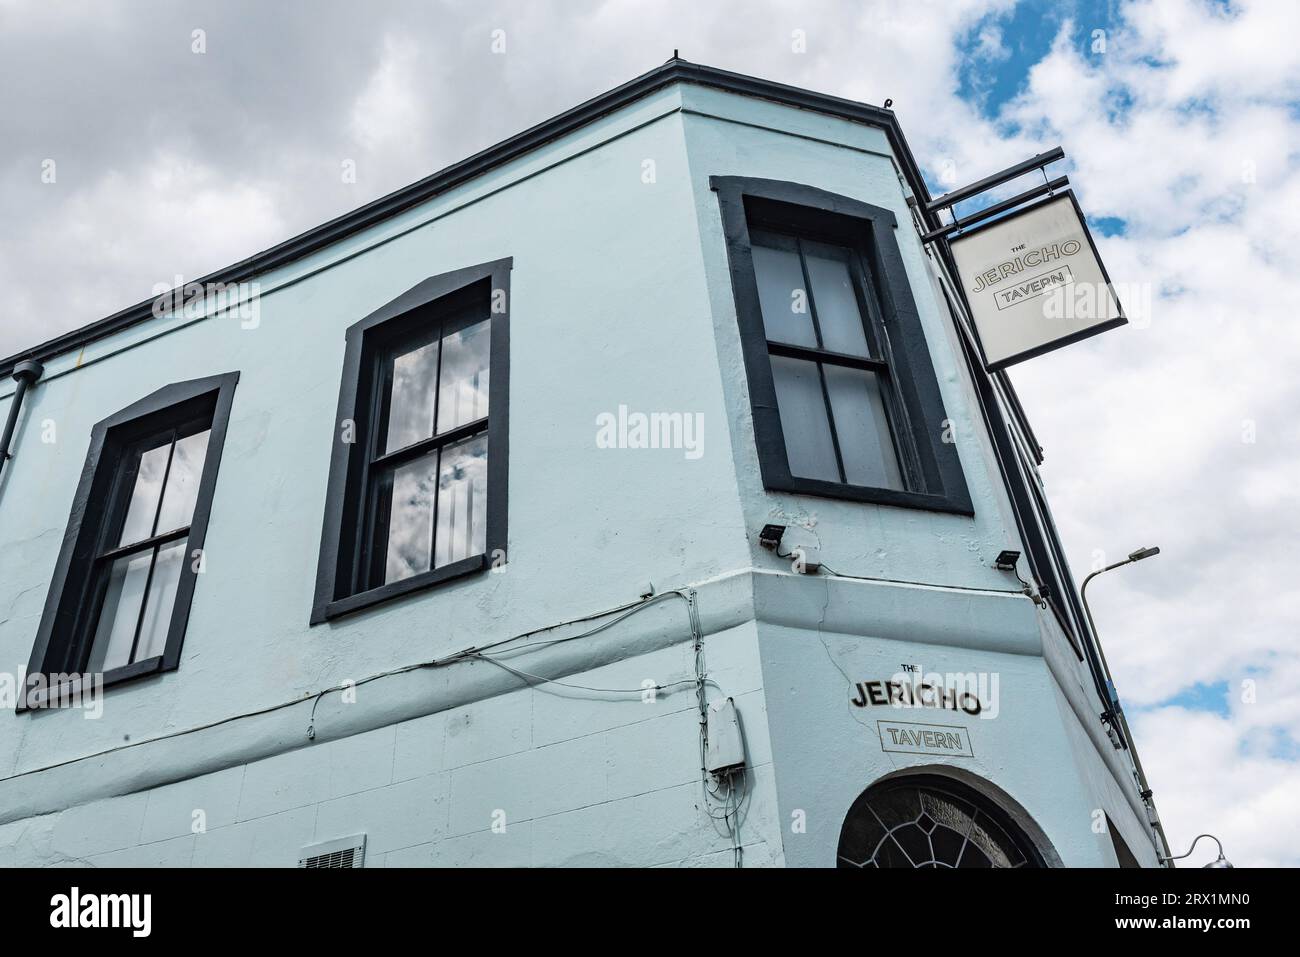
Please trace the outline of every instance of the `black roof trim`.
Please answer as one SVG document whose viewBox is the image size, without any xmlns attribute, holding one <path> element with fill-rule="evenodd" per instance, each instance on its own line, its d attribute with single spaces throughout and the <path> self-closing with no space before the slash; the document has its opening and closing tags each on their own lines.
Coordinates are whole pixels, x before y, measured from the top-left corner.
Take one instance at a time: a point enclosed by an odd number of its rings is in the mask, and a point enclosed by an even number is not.
<svg viewBox="0 0 1300 957">
<path fill-rule="evenodd" d="M 453 165 L 241 261 L 196 280 L 199 284 L 243 282 L 292 262 L 436 196 L 675 82 L 685 82 L 770 100 L 884 128 L 917 197 L 928 202 L 929 194 L 892 111 L 842 98 L 704 66 L 673 58 L 663 65 Z M 9 378 L 18 362 L 29 359 L 44 361 L 109 336 L 152 317 L 154 297 L 126 309 L 0 360 L 0 377 Z"/>
</svg>

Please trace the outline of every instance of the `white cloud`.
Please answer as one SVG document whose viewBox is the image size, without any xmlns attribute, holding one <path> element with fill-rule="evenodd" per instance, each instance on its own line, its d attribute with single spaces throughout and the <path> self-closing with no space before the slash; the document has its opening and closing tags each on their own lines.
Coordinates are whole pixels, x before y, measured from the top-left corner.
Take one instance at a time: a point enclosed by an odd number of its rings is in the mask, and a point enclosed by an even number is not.
<svg viewBox="0 0 1300 957">
<path fill-rule="evenodd" d="M 1124 329 L 1025 365 L 1012 373 L 1049 454 L 1044 471 L 1075 567 L 1087 570 L 1093 548 L 1120 554 L 1140 544 L 1160 543 L 1163 556 L 1097 580 L 1091 596 L 1121 693 L 1131 708 L 1161 701 L 1197 682 L 1229 681 L 1236 699 L 1239 681 L 1254 673 L 1261 685 L 1258 704 L 1235 703 L 1227 718 L 1168 706 L 1140 716 L 1135 732 L 1169 833 L 1179 851 L 1201 830 L 1217 831 L 1239 863 L 1300 863 L 1300 809 L 1288 796 L 1300 783 L 1295 751 L 1273 749 L 1278 740 L 1300 740 L 1300 709 L 1290 705 L 1300 679 L 1300 649 L 1294 644 L 1300 553 L 1290 541 L 1300 454 L 1294 411 L 1300 404 L 1300 331 L 1289 310 L 1300 295 L 1295 198 L 1300 190 L 1300 131 L 1289 99 L 1300 89 L 1300 61 L 1294 49 L 1278 50 L 1285 11 L 1276 4 L 1244 3 L 1233 17 L 1197 2 L 1127 4 L 1123 29 L 1112 31 L 1106 55 L 1093 57 L 1070 41 L 1067 24 L 1049 55 L 1032 70 L 1028 90 L 1005 110 L 1006 117 L 1059 138 L 1076 165 L 1070 175 L 1090 213 L 1123 217 L 1127 234 L 1098 240 L 1115 280 L 1145 282 L 1158 292 L 1149 329 Z M 1105 107 L 1119 88 L 1132 99 L 1127 114 L 1112 122 Z"/>
<path fill-rule="evenodd" d="M 991 23 L 982 27 L 978 33 L 975 45 L 969 54 L 979 60 L 994 61 L 1006 60 L 1010 55 L 1010 51 L 1003 42 L 1003 36 L 1000 28 Z"/>
<path fill-rule="evenodd" d="M 1295 761 L 1269 757 L 1266 749 L 1242 745 L 1271 739 L 1266 729 L 1245 729 L 1235 717 L 1226 719 L 1205 712 L 1169 707 L 1139 717 L 1133 731 L 1144 742 L 1160 742 L 1160 748 L 1146 747 L 1143 751 L 1147 773 L 1159 789 L 1158 805 L 1175 854 L 1183 854 L 1195 836 L 1208 830 L 1223 841 L 1226 855 L 1237 866 L 1296 866 L 1295 848 L 1300 840 L 1300 810 L 1294 796 L 1300 785 L 1300 768 Z M 1209 840 L 1199 843 L 1197 852 L 1181 866 L 1199 866 L 1214 860 L 1217 850 Z"/>
<path fill-rule="evenodd" d="M 352 131 L 362 148 L 368 151 L 407 149 L 425 128 L 427 121 L 416 67 L 420 51 L 419 46 L 413 38 L 389 33 L 384 38 L 381 58 L 374 72 L 358 97 L 352 111 L 351 122 Z"/>
<path fill-rule="evenodd" d="M 110 169 L 87 185 L 66 185 L 60 180 L 43 187 L 51 192 L 51 213 L 25 223 L 22 232 L 8 232 L 0 238 L 0 283 L 7 291 L 6 312 L 16 324 L 4 329 L 16 348 L 62 330 L 40 328 L 56 302 L 58 312 L 81 316 L 91 321 L 148 298 L 158 283 L 173 284 L 179 269 L 186 282 L 242 258 L 281 239 L 286 228 L 279 217 L 271 185 L 243 182 L 188 155 L 163 151 L 142 158 L 137 169 Z"/>
</svg>

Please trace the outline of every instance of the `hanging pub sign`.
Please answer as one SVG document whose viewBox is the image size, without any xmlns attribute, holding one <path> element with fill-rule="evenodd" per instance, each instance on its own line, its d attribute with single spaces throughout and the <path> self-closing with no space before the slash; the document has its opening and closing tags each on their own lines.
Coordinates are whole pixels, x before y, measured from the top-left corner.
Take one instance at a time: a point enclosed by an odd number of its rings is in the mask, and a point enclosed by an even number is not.
<svg viewBox="0 0 1300 957">
<path fill-rule="evenodd" d="M 970 308 L 989 371 L 994 371 L 1127 323 L 1073 193 L 1064 192 L 987 224 L 971 228 L 948 241 Z"/>
</svg>

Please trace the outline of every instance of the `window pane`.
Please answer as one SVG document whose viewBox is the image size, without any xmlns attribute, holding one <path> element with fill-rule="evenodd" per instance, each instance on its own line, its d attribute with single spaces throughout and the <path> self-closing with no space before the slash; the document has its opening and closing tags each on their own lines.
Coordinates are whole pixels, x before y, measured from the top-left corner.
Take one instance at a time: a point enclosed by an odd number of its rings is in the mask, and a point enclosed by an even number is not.
<svg viewBox="0 0 1300 957">
<path fill-rule="evenodd" d="M 879 488 L 904 489 L 886 414 L 878 378 L 875 373 L 843 367 L 823 365 L 833 414 L 835 430 L 848 483 Z"/>
<path fill-rule="evenodd" d="M 794 248 L 783 249 L 759 245 L 756 239 L 752 247 L 753 261 L 766 336 L 770 340 L 811 347 L 817 346 L 811 315 L 808 309 L 803 277 L 798 254 Z"/>
<path fill-rule="evenodd" d="M 827 413 L 816 364 L 807 361 L 772 355 L 771 361 L 781 423 L 785 438 L 787 458 L 792 475 L 837 482 L 841 480 L 833 446 Z"/>
<path fill-rule="evenodd" d="M 109 569 L 109 579 L 87 668 L 89 672 L 106 671 L 129 663 L 142 601 L 146 587 L 153 551 L 149 550 L 142 553 L 117 559 Z"/>
<path fill-rule="evenodd" d="M 161 533 L 186 526 L 191 522 L 206 454 L 210 429 L 176 440 L 155 533 Z"/>
<path fill-rule="evenodd" d="M 183 539 L 158 549 L 147 597 L 143 619 L 134 660 L 139 661 L 160 655 L 164 652 L 177 588 L 186 555 L 188 539 Z"/>
<path fill-rule="evenodd" d="M 443 358 L 439 391 L 438 420 L 438 432 L 443 433 L 463 424 L 485 417 L 488 413 L 489 359 L 489 322 L 485 320 L 470 327 L 443 338 Z"/>
<path fill-rule="evenodd" d="M 435 450 L 396 469 L 392 476 L 385 573 L 384 583 L 395 582 L 429 570 L 431 566 L 435 486 L 438 454 Z"/>
<path fill-rule="evenodd" d="M 813 304 L 822 336 L 823 348 L 831 351 L 867 357 L 868 349 L 861 313 L 849 268 L 850 251 L 842 248 L 808 242 L 805 247 L 806 264 L 813 293 Z"/>
<path fill-rule="evenodd" d="M 438 361 L 439 344 L 435 341 L 412 351 L 396 357 L 392 365 L 392 379 L 385 452 L 391 452 L 427 438 L 433 434 L 434 407 Z"/>
<path fill-rule="evenodd" d="M 437 540 L 437 567 L 485 552 L 486 519 L 487 435 L 480 435 L 444 448 L 439 480 Z"/>
<path fill-rule="evenodd" d="M 161 445 L 143 452 L 140 462 L 119 545 L 130 544 L 148 538 L 152 535 L 171 447 L 170 439 Z"/>
</svg>

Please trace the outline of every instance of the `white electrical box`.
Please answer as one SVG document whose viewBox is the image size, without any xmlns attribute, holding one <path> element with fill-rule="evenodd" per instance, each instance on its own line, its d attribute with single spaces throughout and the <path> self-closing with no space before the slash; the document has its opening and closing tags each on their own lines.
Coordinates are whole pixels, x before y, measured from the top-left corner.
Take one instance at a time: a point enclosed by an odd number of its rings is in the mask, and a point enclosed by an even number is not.
<svg viewBox="0 0 1300 957">
<path fill-rule="evenodd" d="M 745 760 L 743 738 L 738 714 L 733 699 L 728 698 L 708 707 L 707 722 L 706 769 L 713 774 L 724 774 L 744 766 Z"/>
</svg>

